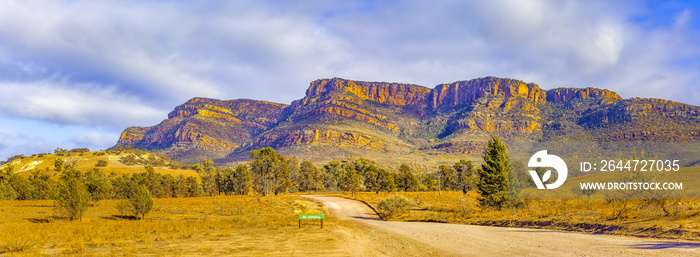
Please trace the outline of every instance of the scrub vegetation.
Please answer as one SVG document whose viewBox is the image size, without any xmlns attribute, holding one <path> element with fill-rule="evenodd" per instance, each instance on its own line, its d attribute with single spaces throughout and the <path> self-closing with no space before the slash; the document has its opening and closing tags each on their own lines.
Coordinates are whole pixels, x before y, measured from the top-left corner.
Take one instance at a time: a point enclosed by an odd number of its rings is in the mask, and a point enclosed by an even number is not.
<svg viewBox="0 0 700 257">
<path fill-rule="evenodd" d="M 521 163 L 510 162 L 506 147 L 494 135 L 482 155 L 483 163 L 461 160 L 450 166 L 442 165 L 432 173 L 417 173 L 406 163 L 394 171 L 384 169 L 371 160 L 363 158 L 331 161 L 321 167 L 280 154 L 270 147 L 249 152 L 250 161 L 231 167 L 215 167 L 210 159 L 190 166 L 171 161 L 157 154 L 134 149 L 98 152 L 58 150 L 54 153 L 10 159 L 0 172 L 0 252 L 23 255 L 69 254 L 92 255 L 247 255 L 266 254 L 289 255 L 289 249 L 300 254 L 341 256 L 344 237 L 358 226 L 337 221 L 330 214 L 324 230 L 313 230 L 314 225 L 298 229 L 298 214 L 325 214 L 321 204 L 294 194 L 333 194 L 365 201 L 376 209 L 384 220 L 440 222 L 483 225 L 548 228 L 577 231 L 659 237 L 700 239 L 700 200 L 631 200 L 617 199 L 523 200 L 516 197 L 523 191 L 531 190 L 532 186 L 515 171 L 523 168 Z M 330 246 L 322 249 L 313 246 L 313 240 L 323 240 Z M 102 170 L 118 166 L 122 172 L 107 174 Z M 684 167 L 679 174 L 692 174 L 696 169 Z M 83 158 L 72 159 L 65 155 L 76 155 Z"/>
</svg>

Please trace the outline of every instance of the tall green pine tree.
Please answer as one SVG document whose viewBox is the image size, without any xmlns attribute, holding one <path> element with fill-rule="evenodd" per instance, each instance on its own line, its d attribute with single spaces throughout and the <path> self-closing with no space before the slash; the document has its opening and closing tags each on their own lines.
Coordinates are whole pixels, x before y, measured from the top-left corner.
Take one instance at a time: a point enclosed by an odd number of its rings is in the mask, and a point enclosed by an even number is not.
<svg viewBox="0 0 700 257">
<path fill-rule="evenodd" d="M 480 204 L 485 207 L 490 206 L 500 208 L 504 206 L 508 200 L 508 181 L 509 159 L 505 145 L 495 135 L 487 142 L 487 147 L 482 156 L 484 161 L 479 172 L 479 176 L 478 191 L 481 196 L 479 199 Z"/>
</svg>

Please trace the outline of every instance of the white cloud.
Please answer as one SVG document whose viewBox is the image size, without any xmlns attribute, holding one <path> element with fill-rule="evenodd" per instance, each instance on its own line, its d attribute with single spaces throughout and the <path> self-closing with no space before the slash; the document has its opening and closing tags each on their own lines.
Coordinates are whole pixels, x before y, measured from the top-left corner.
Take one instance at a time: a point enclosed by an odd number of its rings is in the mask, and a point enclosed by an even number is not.
<svg viewBox="0 0 700 257">
<path fill-rule="evenodd" d="M 296 98 L 310 80 L 315 79 L 319 71 L 329 64 L 338 61 L 338 40 L 326 34 L 311 18 L 272 9 L 257 2 L 128 2 L 108 1 L 97 2 L 89 1 L 29 1 L 7 3 L 0 10 L 0 35 L 7 39 L 0 46 L 0 54 L 11 60 L 37 60 L 53 72 L 79 82 L 114 84 L 122 92 L 144 96 L 144 100 L 156 103 L 163 108 L 170 108 L 194 96 L 205 96 L 221 98 L 260 97 L 270 100 L 290 102 Z M 290 80 L 300 84 L 291 90 L 280 88 L 280 84 L 288 84 Z M 276 95 L 269 95 L 265 90 L 275 91 Z"/>
<path fill-rule="evenodd" d="M 4 93 L 0 95 L 0 110 L 13 116 L 37 119 L 60 124 L 76 124 L 92 126 L 107 126 L 122 127 L 131 124 L 140 124 L 146 122 L 153 122 L 163 118 L 162 111 L 153 108 L 145 105 L 137 98 L 117 92 L 115 87 L 109 87 L 92 84 L 76 84 L 60 79 L 47 79 L 47 80 L 28 82 L 0 82 L 0 86 Z"/>
<path fill-rule="evenodd" d="M 17 134 L 12 131 L 4 129 L 0 129 L 0 149 L 7 147 L 13 144 L 17 135 Z"/>
<path fill-rule="evenodd" d="M 43 152 L 47 152 L 56 148 L 55 144 L 38 137 L 30 137 L 21 133 L 18 133 L 14 131 L 0 128 L 0 161 L 3 161 L 12 156 L 20 154 L 27 155 Z"/>
<path fill-rule="evenodd" d="M 71 140 L 74 144 L 80 147 L 90 148 L 92 150 L 106 149 L 110 147 L 114 146 L 119 138 L 119 134 L 105 134 L 97 132 L 90 132 L 88 133 L 72 137 Z"/>
<path fill-rule="evenodd" d="M 696 72 L 698 67 L 700 40 L 697 29 L 677 24 L 687 24 L 689 12 L 683 9 L 678 15 L 661 17 L 652 10 L 646 10 L 643 4 L 624 2 L 570 1 L 494 1 L 470 3 L 456 2 L 429 5 L 418 1 L 382 7 L 381 11 L 359 14 L 351 13 L 335 17 L 329 25 L 332 31 L 340 31 L 341 37 L 357 39 L 351 46 L 353 66 L 338 72 L 350 78 L 412 82 L 430 86 L 440 83 L 491 75 L 515 78 L 538 83 L 544 88 L 592 86 L 614 90 L 626 97 L 659 97 L 694 104 L 700 104 L 689 92 L 699 93 L 700 74 Z M 632 20 L 641 16 L 649 16 L 671 22 L 671 25 L 651 26 Z M 685 60 L 695 60 L 686 65 L 678 65 Z"/>
<path fill-rule="evenodd" d="M 0 33 L 6 40 L 0 47 L 5 58 L 13 61 L 34 60 L 53 72 L 79 82 L 115 84 L 119 91 L 141 96 L 166 110 L 193 96 L 228 98 L 246 97 L 288 102 L 300 96 L 310 80 L 323 77 L 341 76 L 353 79 L 388 80 L 417 83 L 431 86 L 439 83 L 490 75 L 539 78 L 543 84 L 575 86 L 580 83 L 624 89 L 626 85 L 613 84 L 609 78 L 639 56 L 643 58 L 645 51 L 630 53 L 625 61 L 623 54 L 635 45 L 644 44 L 644 37 L 650 34 L 629 21 L 629 17 L 644 11 L 638 4 L 585 1 L 503 1 L 473 2 L 446 1 L 438 4 L 419 1 L 334 3 L 245 1 L 241 2 L 158 2 L 78 1 L 65 2 L 47 1 L 6 2 L 0 10 Z M 673 17 L 678 28 L 692 18 L 692 13 L 686 10 Z M 664 54 L 670 54 L 678 49 L 667 49 Z M 680 31 L 672 36 L 687 37 Z M 668 63 L 649 63 L 664 66 Z"/>
</svg>

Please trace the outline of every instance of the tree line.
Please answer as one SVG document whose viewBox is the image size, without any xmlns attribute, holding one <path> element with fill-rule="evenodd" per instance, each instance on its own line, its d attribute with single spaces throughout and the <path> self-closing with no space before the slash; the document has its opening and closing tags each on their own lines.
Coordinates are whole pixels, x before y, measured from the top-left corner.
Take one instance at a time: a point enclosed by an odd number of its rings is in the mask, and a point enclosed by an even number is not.
<svg viewBox="0 0 700 257">
<path fill-rule="evenodd" d="M 409 165 L 403 164 L 394 172 L 381 168 L 372 160 L 364 158 L 349 158 L 345 160 L 333 160 L 319 168 L 309 161 L 300 161 L 293 157 L 285 157 L 278 153 L 272 148 L 268 147 L 249 152 L 251 160 L 246 164 L 240 164 L 234 168 L 219 168 L 212 166 L 212 161 L 206 160 L 200 164 L 196 164 L 192 167 L 201 175 L 204 194 L 210 196 L 223 194 L 228 195 L 236 195 L 252 193 L 263 196 L 299 192 L 345 192 L 354 193 L 362 191 L 373 192 L 460 190 L 465 192 L 476 189 L 477 171 L 471 161 L 462 160 L 449 167 L 444 165 L 435 173 L 417 176 Z"/>
<path fill-rule="evenodd" d="M 333 160 L 319 168 L 309 161 L 299 162 L 296 158 L 283 156 L 270 147 L 249 152 L 250 161 L 246 164 L 241 164 L 233 168 L 219 169 L 212 166 L 212 162 L 207 160 L 194 166 L 202 178 L 203 189 L 206 195 L 228 194 L 248 194 L 250 190 L 257 195 L 264 196 L 275 194 L 301 192 L 320 192 L 324 191 L 356 193 L 362 191 L 370 192 L 417 191 L 461 191 L 465 193 L 474 190 L 481 195 L 480 202 L 485 206 L 503 207 L 512 198 L 516 198 L 520 188 L 531 186 L 521 179 L 525 166 L 519 162 L 511 163 L 505 146 L 497 137 L 493 135 L 482 155 L 483 162 L 478 168 L 472 161 L 460 160 L 451 166 L 442 165 L 433 173 L 416 175 L 409 165 L 403 163 L 395 173 L 378 167 L 374 161 L 363 158 L 349 158 L 345 160 Z"/>
<path fill-rule="evenodd" d="M 479 192 L 485 205 L 502 206 L 513 194 L 513 190 L 508 188 L 509 180 L 518 180 L 518 172 L 513 172 L 505 147 L 497 137 L 492 137 L 483 155 L 484 162 L 478 168 L 472 161 L 460 160 L 451 166 L 442 165 L 433 173 L 416 175 L 409 165 L 403 163 L 395 173 L 379 167 L 374 161 L 363 158 L 349 158 L 345 160 L 333 160 L 319 168 L 309 161 L 300 161 L 293 157 L 285 157 L 269 147 L 249 152 L 250 161 L 233 167 L 217 167 L 208 159 L 191 167 L 201 176 L 201 182 L 195 178 L 156 173 L 152 166 L 145 166 L 143 172 L 119 176 L 115 174 L 105 175 L 98 167 L 86 172 L 77 171 L 69 164 L 65 164 L 59 157 L 55 161 L 55 171 L 63 173 L 58 182 L 51 180 L 49 175 L 40 171 L 35 171 L 26 179 L 14 173 L 12 167 L 8 166 L 0 174 L 0 199 L 16 200 L 49 199 L 57 199 L 61 198 L 62 179 L 70 177 L 83 184 L 87 192 L 87 197 L 94 202 L 104 199 L 128 199 L 142 187 L 148 191 L 149 195 L 157 198 L 210 196 L 219 195 L 247 195 L 251 193 L 262 196 L 299 192 L 321 192 L 325 191 L 354 193 L 362 191 L 370 192 L 417 191 L 461 191 L 465 193 L 472 190 Z"/>
<path fill-rule="evenodd" d="M 140 173 L 118 175 L 114 174 L 106 175 L 100 168 L 94 168 L 86 172 L 78 171 L 70 165 L 60 165 L 64 162 L 59 157 L 55 161 L 55 170 L 61 174 L 57 180 L 51 179 L 51 175 L 45 171 L 38 170 L 32 171 L 27 179 L 14 172 L 13 166 L 6 166 L 0 173 L 0 200 L 49 200 L 56 199 L 59 195 L 61 182 L 63 178 L 71 177 L 75 178 L 85 186 L 89 194 L 89 199 L 95 202 L 105 199 L 127 199 L 135 187 L 144 186 L 148 188 L 152 196 L 160 198 L 191 197 L 203 196 L 202 186 L 196 177 L 173 176 L 169 174 L 161 174 L 156 172 L 152 166 L 145 166 L 144 171 Z"/>
</svg>

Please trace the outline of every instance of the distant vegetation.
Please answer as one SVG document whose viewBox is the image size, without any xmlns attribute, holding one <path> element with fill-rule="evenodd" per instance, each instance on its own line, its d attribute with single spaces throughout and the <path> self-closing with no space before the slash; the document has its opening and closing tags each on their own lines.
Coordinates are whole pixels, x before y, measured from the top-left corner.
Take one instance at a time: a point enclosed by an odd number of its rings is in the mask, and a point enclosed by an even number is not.
<svg viewBox="0 0 700 257">
<path fill-rule="evenodd" d="M 120 203 L 117 208 L 120 214 L 130 213 L 143 217 L 152 207 L 150 197 L 165 198 L 229 195 L 246 195 L 252 192 L 259 196 L 264 196 L 298 192 L 346 192 L 354 194 L 358 192 L 432 191 L 457 190 L 465 192 L 476 189 L 479 172 L 470 161 L 461 160 L 450 167 L 443 165 L 434 173 L 417 175 L 409 165 L 402 164 L 397 172 L 389 171 L 377 166 L 374 161 L 362 158 L 332 161 L 320 168 L 307 161 L 300 161 L 293 157 L 284 157 L 269 147 L 249 152 L 251 160 L 246 164 L 240 164 L 235 167 L 214 167 L 212 161 L 207 160 L 189 167 L 199 175 L 199 180 L 195 177 L 174 176 L 156 172 L 154 166 L 183 166 L 159 154 L 136 149 L 117 148 L 106 152 L 96 152 L 92 155 L 117 154 L 124 165 L 145 165 L 140 172 L 118 175 L 114 173 L 106 175 L 101 168 L 110 167 L 106 160 L 98 160 L 91 169 L 81 171 L 76 166 L 82 159 L 55 158 L 50 168 L 36 169 L 27 177 L 15 172 L 15 167 L 10 164 L 4 166 L 0 174 L 0 200 L 41 200 L 54 199 L 60 212 L 72 220 L 79 219 L 89 206 L 105 199 L 127 199 L 129 203 Z M 64 150 L 60 148 L 54 151 L 55 156 L 88 155 L 87 149 Z M 57 180 L 52 179 L 52 174 L 61 173 Z M 25 157 L 13 157 L 9 162 Z"/>
</svg>

